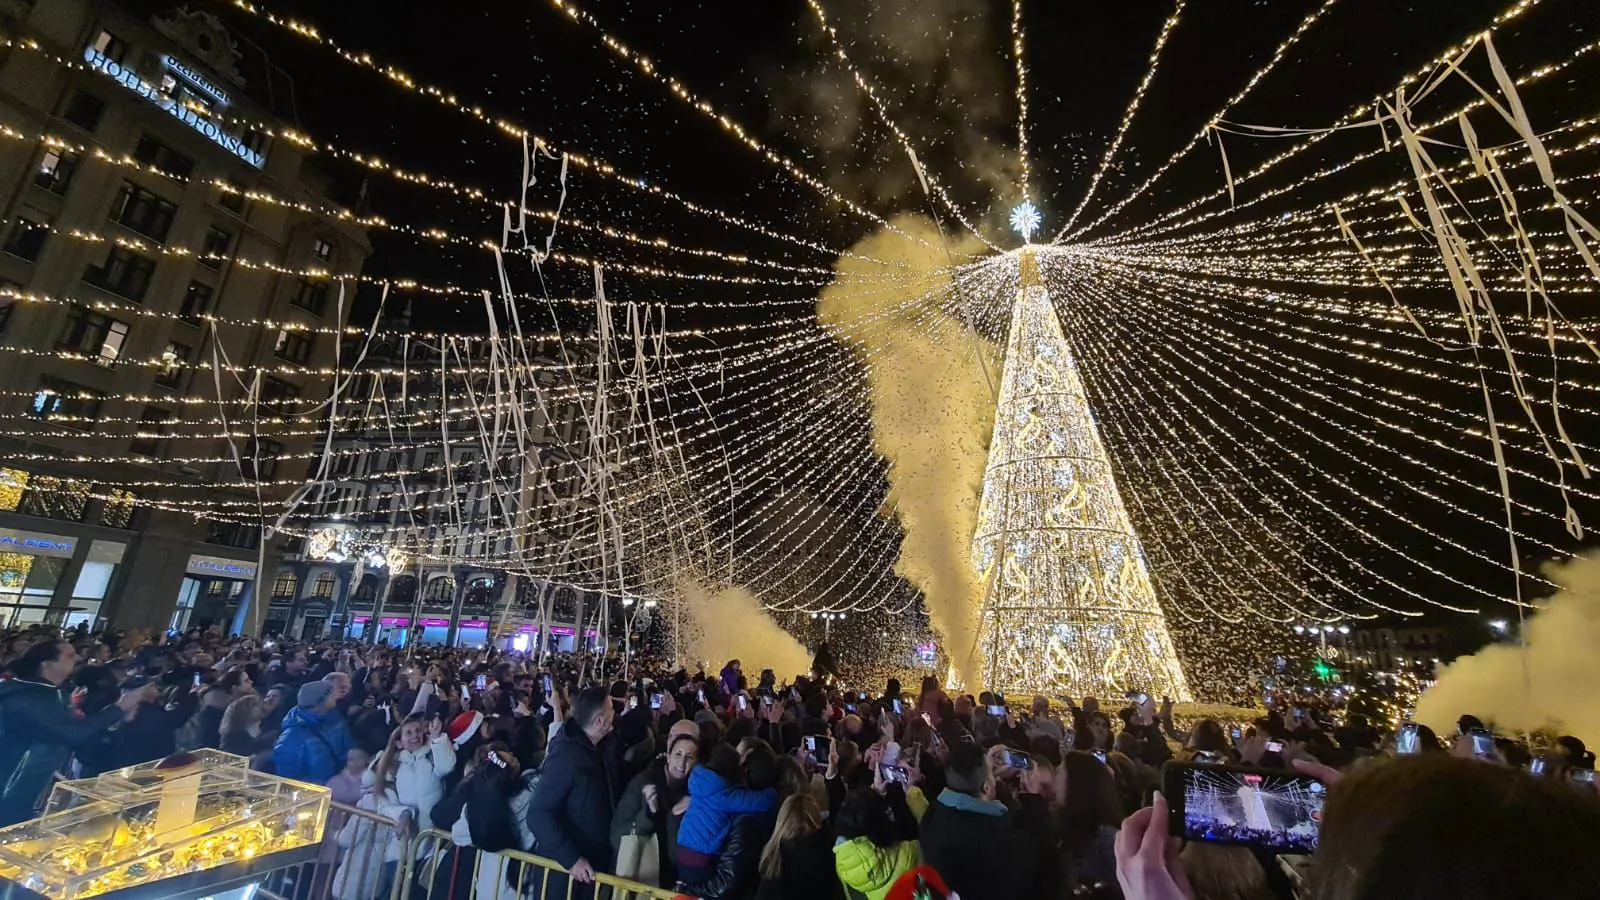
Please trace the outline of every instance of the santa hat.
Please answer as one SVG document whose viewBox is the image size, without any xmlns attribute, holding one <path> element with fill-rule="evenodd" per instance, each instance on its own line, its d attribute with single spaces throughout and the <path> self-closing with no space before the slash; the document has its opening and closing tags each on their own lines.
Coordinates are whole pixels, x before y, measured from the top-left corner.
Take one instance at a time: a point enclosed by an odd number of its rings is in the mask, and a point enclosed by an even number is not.
<svg viewBox="0 0 1600 900">
<path fill-rule="evenodd" d="M 885 896 L 885 900 L 958 900 L 957 895 L 951 891 L 935 869 L 928 865 L 920 865 L 904 873 L 893 885 Z"/>
<path fill-rule="evenodd" d="M 467 711 L 460 714 L 452 720 L 446 730 L 448 736 L 455 747 L 460 748 L 477 733 L 484 721 L 484 715 L 478 711 Z"/>
</svg>

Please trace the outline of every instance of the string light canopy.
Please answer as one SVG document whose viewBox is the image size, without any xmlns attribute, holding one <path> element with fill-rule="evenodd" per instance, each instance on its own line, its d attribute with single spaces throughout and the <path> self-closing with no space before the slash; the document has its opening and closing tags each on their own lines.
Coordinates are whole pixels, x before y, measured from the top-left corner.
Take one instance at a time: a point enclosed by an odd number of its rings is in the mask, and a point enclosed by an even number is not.
<svg viewBox="0 0 1600 900">
<path fill-rule="evenodd" d="M 0 288 L 0 301 L 89 310 L 137 330 L 190 328 L 224 352 L 184 356 L 142 340 L 115 356 L 8 340 L 0 351 L 103 374 L 159 372 L 216 381 L 215 396 L 10 385 L 0 470 L 41 503 L 87 497 L 304 537 L 317 559 L 366 559 L 370 570 L 473 566 L 665 601 L 685 576 L 744 586 L 797 629 L 823 614 L 848 636 L 870 610 L 900 615 L 901 643 L 959 654 L 920 614 L 934 588 L 903 576 L 906 542 L 934 526 L 985 586 L 970 608 L 989 682 L 1022 690 L 1103 691 L 1115 686 L 1218 698 L 1241 681 L 1241 659 L 1279 647 L 1294 623 L 1400 621 L 1443 611 L 1510 615 L 1547 587 L 1517 553 L 1564 559 L 1599 493 L 1583 477 L 1597 454 L 1600 360 L 1586 301 L 1600 286 L 1593 215 L 1600 116 L 1563 86 L 1592 82 L 1599 43 L 1568 27 L 1560 4 L 1521 0 L 1441 34 L 1376 90 L 1336 99 L 1337 118 L 1311 124 L 1262 106 L 1323 59 L 1351 4 L 1323 0 L 1279 23 L 1174 153 L 1143 115 L 1195 52 L 1197 11 L 1180 0 L 1151 12 L 1135 56 L 1144 66 L 1097 129 L 1081 179 L 1068 174 L 1039 95 L 1045 8 L 1013 0 L 1003 77 L 1015 81 L 1003 163 L 923 158 L 943 143 L 918 123 L 897 61 L 853 31 L 847 5 L 808 0 L 819 54 L 862 105 L 858 137 L 897 148 L 883 167 L 905 166 L 904 196 L 866 195 L 863 169 L 765 133 L 740 100 L 693 81 L 672 43 L 623 39 L 589 2 L 551 0 L 545 9 L 675 121 L 708 135 L 705 152 L 753 164 L 831 221 L 803 224 L 755 201 L 727 201 L 688 174 L 657 181 L 617 168 L 623 147 L 562 145 L 497 110 L 493 94 L 429 84 L 321 26 L 236 0 L 236 23 L 271 28 L 380 78 L 372 102 L 426 104 L 529 163 L 571 165 L 573 204 L 532 202 L 511 171 L 433 172 L 342 127 L 338 144 L 305 130 L 239 122 L 429 200 L 376 213 L 314 208 L 274 187 L 206 183 L 220 198 L 338 217 L 404 245 L 392 268 L 445 252 L 470 260 L 459 283 L 270 262 L 142 241 L 105 223 L 40 225 L 48 240 L 391 293 L 416 304 L 480 302 L 496 331 L 480 338 L 413 328 L 389 307 L 372 329 L 331 320 L 285 322 L 222 308 L 189 318 L 65 286 Z M 952 477 L 978 524 L 955 514 L 930 527 L 885 492 L 908 462 L 887 462 L 873 432 L 896 360 L 882 330 L 944 340 L 954 323 L 981 348 L 922 363 L 966 368 L 989 387 L 988 422 L 930 438 L 927 455 L 977 446 L 975 478 Z M 0 139 L 62 152 L 115 178 L 172 178 L 152 165 L 34 122 L 0 121 Z M 350 347 L 336 365 L 238 364 L 236 350 L 288 331 Z M 350 507 L 380 492 L 439 514 L 353 525 L 329 522 L 327 496 Z M 1018 454 L 1028 428 L 1071 436 L 1082 450 L 1070 479 L 1049 459 Z M 300 440 L 271 478 L 239 465 L 252 441 Z M 864 311 L 826 328 L 808 308 L 830 289 L 848 289 Z M 91 78 L 100 76 L 30 35 L 4 35 L 0 44 Z M 285 377 L 323 386 L 284 404 L 249 386 Z M 1018 385 L 1049 376 L 1075 386 L 1047 410 Z M 1513 25 L 1552 36 L 1501 56 L 1493 42 Z M 592 314 L 594 331 L 550 331 L 554 310 Z M 886 210 L 925 205 L 939 227 L 921 230 Z M 593 289 L 550 293 L 549 274 L 588 276 Z M 1026 249 L 1006 252 L 987 242 L 1007 223 Z M 868 228 L 895 244 L 816 239 Z M 998 535 L 1026 531 L 1034 551 L 1013 554 Z M 449 543 L 427 537 L 443 521 L 473 534 Z M 548 434 L 537 423 L 570 414 L 584 427 Z M 705 233 L 655 224 L 668 214 L 706 225 Z M 353 428 L 385 439 L 320 445 Z M 481 218 L 435 218 L 439 199 Z M 494 460 L 549 459 L 548 471 Z M 1047 207 L 1056 234 L 1037 245 Z"/>
</svg>

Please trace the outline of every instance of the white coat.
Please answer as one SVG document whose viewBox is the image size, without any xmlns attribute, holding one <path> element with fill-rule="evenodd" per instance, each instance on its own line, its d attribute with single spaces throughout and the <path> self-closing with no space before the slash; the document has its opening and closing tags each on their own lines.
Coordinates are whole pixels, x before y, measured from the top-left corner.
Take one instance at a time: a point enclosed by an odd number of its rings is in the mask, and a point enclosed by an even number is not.
<svg viewBox="0 0 1600 900">
<path fill-rule="evenodd" d="M 494 898 L 511 894 L 518 877 L 514 871 L 508 880 L 505 873 L 512 861 L 497 853 L 480 851 L 477 857 L 475 879 L 476 887 L 474 896 L 478 898 Z M 522 789 L 507 799 L 512 817 L 517 829 L 520 850 L 530 852 L 534 849 L 535 839 L 527 824 L 527 812 L 533 797 L 532 783 L 535 773 L 524 773 Z M 466 809 L 451 828 L 452 841 L 460 847 L 472 847 Z M 529 867 L 522 876 L 523 893 L 536 895 L 541 891 L 542 870 Z"/>
<path fill-rule="evenodd" d="M 350 814 L 336 839 L 342 855 L 331 884 L 331 896 L 337 900 L 375 900 L 382 880 L 383 868 L 386 862 L 399 862 L 402 848 L 392 837 L 392 829 L 363 816 Z M 395 801 L 392 795 L 382 798 L 370 793 L 362 796 L 356 809 L 379 814 L 381 805 Z"/>
<path fill-rule="evenodd" d="M 419 750 L 400 750 L 392 784 L 387 786 L 393 801 L 379 806 L 379 813 L 397 820 L 408 811 L 419 829 L 447 827 L 450 823 L 434 823 L 431 819 L 432 808 L 443 798 L 443 779 L 453 772 L 456 760 L 455 750 L 448 738 L 441 734 Z M 363 785 L 374 789 L 378 773 L 384 766 L 386 750 L 374 762 L 363 777 Z"/>
</svg>

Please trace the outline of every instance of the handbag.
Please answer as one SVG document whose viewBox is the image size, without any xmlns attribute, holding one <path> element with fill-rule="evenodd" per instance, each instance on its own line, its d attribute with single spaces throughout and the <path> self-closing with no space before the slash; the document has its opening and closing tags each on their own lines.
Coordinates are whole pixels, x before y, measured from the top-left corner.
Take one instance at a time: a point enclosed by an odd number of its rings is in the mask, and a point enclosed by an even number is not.
<svg viewBox="0 0 1600 900">
<path fill-rule="evenodd" d="M 660 874 L 660 863 L 658 839 L 656 835 L 641 836 L 635 832 L 631 832 L 621 838 L 615 870 L 616 876 L 648 885 L 657 885 Z"/>
</svg>

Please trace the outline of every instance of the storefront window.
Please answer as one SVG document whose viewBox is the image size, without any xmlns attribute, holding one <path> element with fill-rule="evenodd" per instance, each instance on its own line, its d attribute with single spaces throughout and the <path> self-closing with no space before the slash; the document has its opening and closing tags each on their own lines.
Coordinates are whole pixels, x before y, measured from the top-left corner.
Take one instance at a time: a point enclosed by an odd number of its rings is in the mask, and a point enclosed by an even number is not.
<svg viewBox="0 0 1600 900">
<path fill-rule="evenodd" d="M 108 594 L 110 585 L 127 546 L 121 542 L 95 540 L 91 545 L 73 589 L 70 605 L 76 611 L 68 612 L 63 627 L 71 628 L 86 621 L 92 629 L 97 624 L 101 604 Z"/>
<path fill-rule="evenodd" d="M 19 506 L 28 483 L 30 473 L 24 470 L 9 468 L 0 468 L 0 511 L 15 511 Z"/>
</svg>

